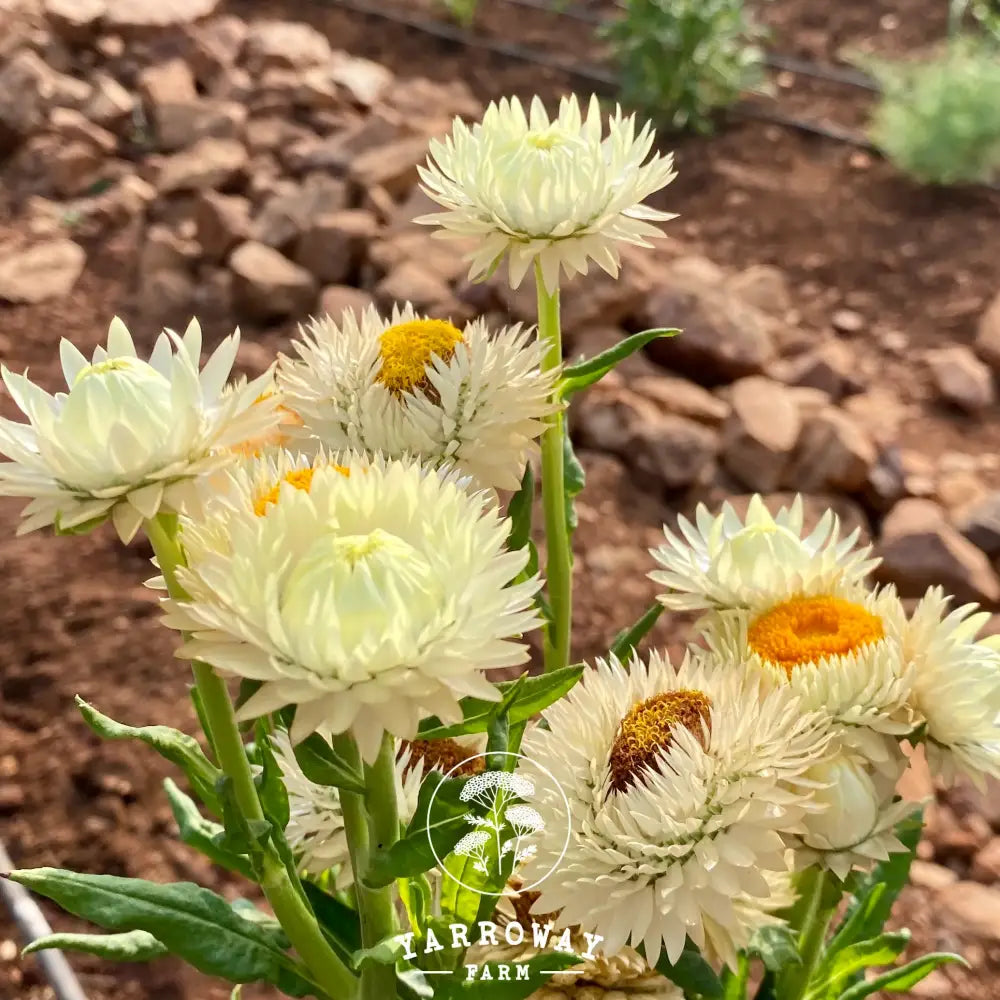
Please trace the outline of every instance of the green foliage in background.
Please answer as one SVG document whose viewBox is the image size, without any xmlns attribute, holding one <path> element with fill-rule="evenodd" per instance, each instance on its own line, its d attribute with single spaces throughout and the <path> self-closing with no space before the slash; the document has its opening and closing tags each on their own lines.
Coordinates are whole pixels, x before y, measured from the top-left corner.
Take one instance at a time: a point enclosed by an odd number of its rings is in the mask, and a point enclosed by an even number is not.
<svg viewBox="0 0 1000 1000">
<path fill-rule="evenodd" d="M 463 27 L 468 27 L 474 21 L 479 5 L 479 0 L 439 0 L 440 4 L 447 9 L 452 19 Z"/>
<path fill-rule="evenodd" d="M 629 106 L 642 110 L 664 127 L 711 132 L 717 112 L 735 103 L 743 93 L 760 85 L 763 80 L 763 53 L 755 43 L 764 34 L 740 0 L 621 0 L 622 14 L 602 32 L 612 44 L 621 76 L 622 99 Z"/>
<path fill-rule="evenodd" d="M 976 25 L 995 41 L 1000 43 L 1000 0 L 952 0 L 949 15 L 949 33 L 954 34 L 960 31 L 969 14 Z"/>
<path fill-rule="evenodd" d="M 922 61 L 893 62 L 884 60 L 864 60 L 864 68 L 876 78 L 884 92 L 873 116 L 871 138 L 887 158 L 901 170 L 921 182 L 945 185 L 994 181 L 1000 177 L 1000 55 L 991 40 L 957 35 L 938 53 Z"/>
</svg>

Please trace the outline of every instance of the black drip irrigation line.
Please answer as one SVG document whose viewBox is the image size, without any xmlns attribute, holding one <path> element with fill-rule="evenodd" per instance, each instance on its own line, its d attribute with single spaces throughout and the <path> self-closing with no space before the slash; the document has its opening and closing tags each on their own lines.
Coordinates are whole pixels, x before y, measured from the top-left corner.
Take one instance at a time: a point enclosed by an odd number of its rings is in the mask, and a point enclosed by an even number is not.
<svg viewBox="0 0 1000 1000">
<path fill-rule="evenodd" d="M 6 904 L 16 926 L 27 943 L 49 935 L 52 931 L 40 909 L 27 891 L 20 885 L 5 878 L 0 878 L 0 902 Z M 57 1000 L 87 1000 L 87 997 L 62 952 L 53 950 L 43 950 L 35 955 Z M 0 840 L 0 872 L 9 872 L 15 867 Z"/>
<path fill-rule="evenodd" d="M 365 0 L 323 0 L 327 5 L 336 6 L 370 17 L 389 21 L 455 44 L 558 71 L 587 84 L 604 95 L 613 94 L 617 90 L 618 80 L 614 74 L 598 67 L 571 63 L 568 59 L 552 56 L 540 51 L 513 43 L 503 42 L 472 33 L 453 25 L 400 13 Z M 875 148 L 864 136 L 832 126 L 827 126 L 767 111 L 755 105 L 741 103 L 730 111 L 743 118 L 769 122 L 808 134 L 874 150 Z"/>
</svg>

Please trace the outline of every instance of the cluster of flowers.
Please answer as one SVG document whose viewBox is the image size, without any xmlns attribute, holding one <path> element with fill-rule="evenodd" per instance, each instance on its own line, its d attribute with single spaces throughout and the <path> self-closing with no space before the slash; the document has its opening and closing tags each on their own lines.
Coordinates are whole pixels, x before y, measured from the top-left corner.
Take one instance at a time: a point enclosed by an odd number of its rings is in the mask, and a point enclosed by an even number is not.
<svg viewBox="0 0 1000 1000">
<path fill-rule="evenodd" d="M 347 738 L 365 764 L 395 762 L 392 825 L 412 819 L 427 771 L 476 775 L 486 736 L 421 741 L 420 721 L 462 722 L 462 699 L 500 700 L 486 672 L 526 661 L 525 633 L 543 621 L 530 546 L 513 547 L 498 491 L 517 490 L 544 434 L 543 454 L 563 462 L 559 342 L 520 328 L 459 327 L 401 306 L 385 317 L 374 310 L 312 321 L 288 355 L 257 379 L 230 381 L 239 335 L 226 339 L 201 369 L 202 337 L 197 321 L 181 336 L 165 330 L 146 362 L 120 320 L 89 361 L 67 341 L 59 349 L 68 391 L 52 394 L 4 367 L 2 379 L 28 423 L 0 420 L 0 493 L 29 499 L 20 529 L 78 533 L 110 520 L 124 543 L 145 529 L 157 554 L 166 624 L 183 635 L 179 654 L 201 670 L 246 681 L 239 721 L 267 718 L 290 806 L 286 837 L 302 870 L 344 890 L 359 879 L 341 792 L 306 777 L 294 748 L 312 736 Z M 517 858 L 524 880 L 542 886 L 533 908 L 573 931 L 603 936 L 606 957 L 575 975 L 588 988 L 628 979 L 637 995 L 673 996 L 676 988 L 652 971 L 661 955 L 676 964 L 690 940 L 709 958 L 733 965 L 759 928 L 779 921 L 796 896 L 795 872 L 812 868 L 843 877 L 902 848 L 892 831 L 911 808 L 894 794 L 912 747 L 922 743 L 937 775 L 1000 775 L 1000 640 L 976 640 L 985 617 L 932 589 L 909 616 L 893 590 L 866 585 L 875 561 L 828 515 L 807 535 L 799 502 L 773 516 L 756 497 L 742 520 L 729 507 L 714 519 L 704 508 L 654 553 L 665 608 L 701 612 L 697 638 L 678 667 L 662 656 L 602 661 L 525 733 L 522 753 L 557 781 L 572 818 L 569 842 L 541 818 L 559 807 L 551 787 L 507 811 L 517 834 L 500 853 Z M 551 121 L 540 104 L 504 101 L 433 148 L 423 185 L 445 210 L 421 220 L 476 243 L 471 274 L 487 274 L 507 256 L 512 284 L 534 266 L 541 302 L 555 300 L 561 275 L 586 273 L 590 261 L 616 275 L 621 243 L 644 245 L 668 216 L 641 203 L 673 177 L 670 157 L 650 156 L 653 133 L 617 113 L 604 133 L 599 108 L 566 100 Z M 271 901 L 297 949 L 336 984 L 351 977 L 284 894 Z M 488 839 L 483 819 L 470 813 L 473 829 L 459 844 L 469 857 Z"/>
</svg>

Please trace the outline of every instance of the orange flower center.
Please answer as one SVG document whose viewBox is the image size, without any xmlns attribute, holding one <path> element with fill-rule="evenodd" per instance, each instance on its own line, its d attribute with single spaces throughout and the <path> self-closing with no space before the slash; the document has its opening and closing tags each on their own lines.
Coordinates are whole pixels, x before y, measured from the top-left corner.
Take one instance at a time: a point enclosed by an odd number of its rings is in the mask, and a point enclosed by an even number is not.
<svg viewBox="0 0 1000 1000">
<path fill-rule="evenodd" d="M 748 641 L 751 648 L 763 658 L 784 668 L 789 675 L 796 666 L 835 656 L 848 654 L 885 637 L 885 632 L 882 620 L 862 606 L 838 597 L 820 596 L 816 597 L 797 597 L 778 605 L 756 619 L 748 629 Z"/>
<path fill-rule="evenodd" d="M 307 467 L 290 471 L 269 490 L 257 497 L 254 503 L 254 513 L 260 517 L 265 516 L 270 505 L 278 503 L 280 496 L 280 489 L 283 482 L 307 493 L 310 491 L 315 471 L 314 467 Z M 350 477 L 350 469 L 340 465 L 332 465 L 334 469 L 345 477 Z"/>
</svg>

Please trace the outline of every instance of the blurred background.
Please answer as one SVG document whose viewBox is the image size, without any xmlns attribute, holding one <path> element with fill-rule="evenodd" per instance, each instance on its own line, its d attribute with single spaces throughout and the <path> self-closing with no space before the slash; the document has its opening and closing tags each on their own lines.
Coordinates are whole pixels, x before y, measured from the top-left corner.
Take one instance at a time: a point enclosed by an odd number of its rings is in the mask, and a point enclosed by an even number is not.
<svg viewBox="0 0 1000 1000">
<path fill-rule="evenodd" d="M 647 549 L 679 512 L 761 491 L 775 507 L 802 492 L 811 523 L 830 505 L 883 556 L 881 575 L 912 599 L 931 583 L 1000 611 L 1000 430 L 994 375 L 1000 370 L 1000 4 L 992 0 L 478 0 L 0 0 L 0 360 L 57 390 L 59 337 L 90 353 L 118 313 L 148 349 L 160 327 L 202 318 L 209 348 L 239 324 L 241 371 L 263 371 L 309 316 L 407 299 L 429 314 L 461 322 L 481 313 L 499 324 L 533 319 L 534 292 L 466 282 L 462 251 L 411 222 L 430 206 L 415 184 L 429 139 L 446 133 L 455 115 L 474 121 L 492 98 L 596 94 L 655 120 L 660 148 L 675 151 L 679 176 L 656 203 L 680 214 L 657 249 L 628 254 L 620 282 L 595 273 L 564 290 L 567 357 L 591 354 L 646 326 L 681 326 L 684 336 L 655 343 L 582 399 L 570 420 L 588 476 L 576 539 L 577 657 L 597 656 L 652 600 Z M 178 842 L 158 756 L 93 737 L 72 706 L 77 693 L 119 721 L 194 729 L 186 666 L 171 658 L 172 637 L 158 624 L 146 546 L 122 548 L 107 529 L 83 538 L 14 538 L 19 503 L 0 500 L 0 838 L 19 866 L 49 865 L 164 880 L 193 879 L 236 897 L 245 889 Z M 964 786 L 937 797 L 898 920 L 914 929 L 914 951 L 959 950 L 973 967 L 938 969 L 912 996 L 989 1000 L 1000 982 L 1000 789 L 981 799 Z M 229 992 L 172 962 L 114 967 L 73 959 L 90 1000 L 224 1000 Z M 16 930 L 0 906 L 0 999 L 54 997 L 35 959 L 19 960 Z M 675 617 L 658 625 L 652 641 L 677 649 L 687 626 Z M 936 795 L 917 772 L 910 795 Z M 0 413 L 17 412 L 0 389 Z M 73 921 L 46 911 L 59 930 Z"/>
</svg>

